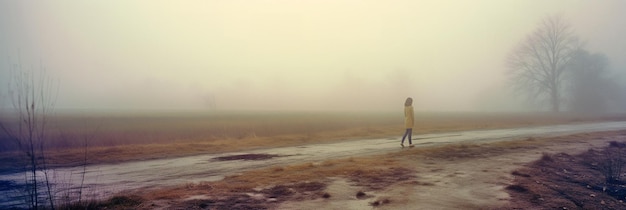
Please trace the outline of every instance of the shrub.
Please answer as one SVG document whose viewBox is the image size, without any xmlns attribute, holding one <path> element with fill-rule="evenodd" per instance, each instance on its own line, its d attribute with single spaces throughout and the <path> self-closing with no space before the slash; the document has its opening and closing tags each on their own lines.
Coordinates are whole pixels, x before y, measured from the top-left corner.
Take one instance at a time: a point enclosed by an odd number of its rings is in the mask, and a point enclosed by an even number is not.
<svg viewBox="0 0 626 210">
<path fill-rule="evenodd" d="M 624 147 L 610 146 L 603 151 L 604 156 L 600 164 L 600 169 L 604 176 L 605 176 L 605 180 L 607 184 L 622 184 L 621 178 L 624 162 Z M 618 143 L 614 145 L 619 145 Z M 610 144 L 613 145 L 613 143 Z"/>
</svg>

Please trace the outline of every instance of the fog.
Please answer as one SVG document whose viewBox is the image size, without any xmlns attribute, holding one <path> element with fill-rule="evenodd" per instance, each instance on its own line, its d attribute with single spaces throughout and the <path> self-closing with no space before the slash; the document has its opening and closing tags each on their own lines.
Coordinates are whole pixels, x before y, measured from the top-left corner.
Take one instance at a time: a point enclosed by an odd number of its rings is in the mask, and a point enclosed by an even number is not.
<svg viewBox="0 0 626 210">
<path fill-rule="evenodd" d="M 416 111 L 507 111 L 524 110 L 523 102 L 511 96 L 507 83 L 505 59 L 508 53 L 547 16 L 559 14 L 569 21 L 589 51 L 605 53 L 609 59 L 612 75 L 624 78 L 626 66 L 626 12 L 626 1 L 573 1 L 569 0 L 489 1 L 344 1 L 240 0 L 218 1 L 17 1 L 0 1 L 0 78 L 3 106 L 8 106 L 6 90 L 10 63 L 19 61 L 28 68 L 44 65 L 48 74 L 59 84 L 56 108 L 61 109 L 116 110 L 203 110 L 398 110 L 406 97 L 413 97 Z"/>
</svg>

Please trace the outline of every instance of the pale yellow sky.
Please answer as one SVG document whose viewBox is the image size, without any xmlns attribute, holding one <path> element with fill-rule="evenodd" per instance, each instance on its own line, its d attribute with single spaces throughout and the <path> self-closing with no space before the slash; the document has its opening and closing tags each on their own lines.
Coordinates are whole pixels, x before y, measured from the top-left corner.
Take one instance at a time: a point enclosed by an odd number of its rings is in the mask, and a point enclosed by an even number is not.
<svg viewBox="0 0 626 210">
<path fill-rule="evenodd" d="M 614 65 L 624 67 L 626 27 L 623 1 L 539 1 L 496 0 L 484 1 L 376 1 L 306 0 L 148 1 L 1 1 L 0 6 L 0 32 L 1 56 L 15 58 L 19 54 L 25 63 L 44 63 L 51 75 L 59 81 L 58 108 L 112 109 L 196 109 L 206 107 L 209 100 L 214 100 L 220 110 L 393 110 L 401 107 L 406 96 L 414 97 L 416 110 L 431 111 L 507 110 L 517 108 L 506 96 L 504 58 L 545 16 L 559 14 L 567 18 L 591 51 L 606 53 Z M 5 76 L 7 58 L 0 61 Z"/>
</svg>

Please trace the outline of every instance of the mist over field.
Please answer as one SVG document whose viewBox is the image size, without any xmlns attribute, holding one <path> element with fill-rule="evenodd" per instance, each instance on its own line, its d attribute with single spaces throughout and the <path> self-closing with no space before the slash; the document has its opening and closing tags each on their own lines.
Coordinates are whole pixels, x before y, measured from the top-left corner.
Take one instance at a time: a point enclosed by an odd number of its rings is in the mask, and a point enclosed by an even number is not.
<svg viewBox="0 0 626 210">
<path fill-rule="evenodd" d="M 518 111 L 531 109 L 509 90 L 505 61 L 507 56 L 546 16 L 559 14 L 566 19 L 591 53 L 604 53 L 609 61 L 609 75 L 626 85 L 626 46 L 625 1 L 613 1 L 500 1 L 279 1 L 275 0 L 231 1 L 28 1 L 0 1 L 0 90 L 2 107 L 10 107 L 6 89 L 11 64 L 21 63 L 26 70 L 45 68 L 48 75 L 58 83 L 56 109 L 105 110 L 275 110 L 391 111 L 400 110 L 405 97 L 414 97 L 416 111 Z"/>
<path fill-rule="evenodd" d="M 410 208 L 414 205 L 424 209 L 526 209 L 541 208 L 626 209 L 622 200 L 626 195 L 620 171 L 626 162 L 626 21 L 625 0 L 447 0 L 185 0 L 118 0 L 96 1 L 63 0 L 45 1 L 0 0 L 0 209 L 325 209 Z M 540 166 L 531 173 L 524 172 L 530 166 Z M 592 156 L 573 156 L 578 151 Z M 560 180 L 552 185 L 546 177 Z M 578 165 L 571 156 L 585 161 Z M 579 172 L 585 168 L 598 171 Z"/>
</svg>

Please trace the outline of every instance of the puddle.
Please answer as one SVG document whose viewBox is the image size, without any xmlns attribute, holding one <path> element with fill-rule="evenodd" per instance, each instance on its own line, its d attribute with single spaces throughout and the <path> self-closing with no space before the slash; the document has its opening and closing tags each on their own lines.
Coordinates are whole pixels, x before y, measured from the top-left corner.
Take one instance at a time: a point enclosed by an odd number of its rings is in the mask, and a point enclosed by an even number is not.
<svg viewBox="0 0 626 210">
<path fill-rule="evenodd" d="M 263 154 L 243 154 L 241 155 L 236 155 L 222 156 L 213 158 L 213 160 L 223 161 L 242 160 L 264 160 L 271 159 L 277 157 L 281 157 L 281 155 Z"/>
</svg>

